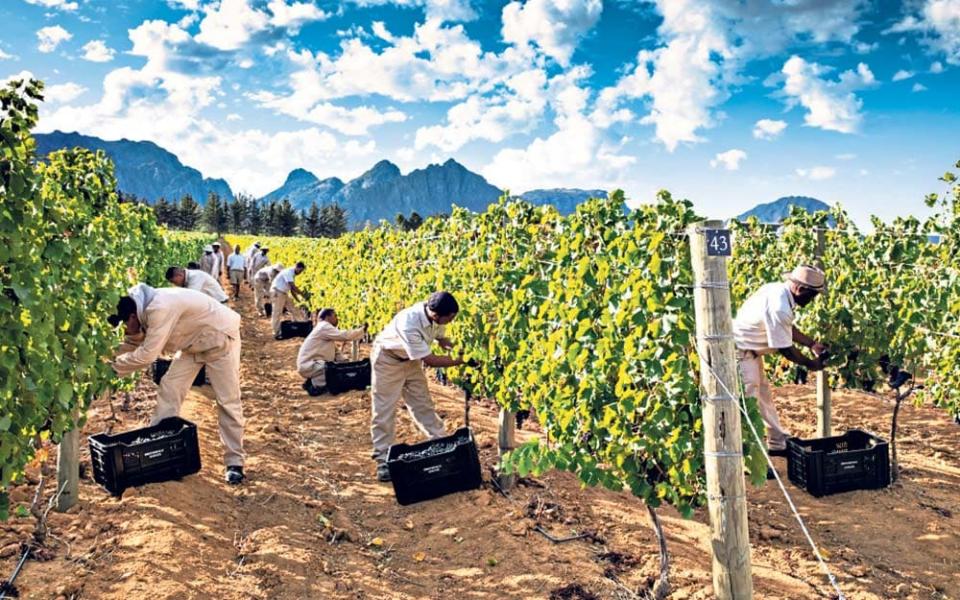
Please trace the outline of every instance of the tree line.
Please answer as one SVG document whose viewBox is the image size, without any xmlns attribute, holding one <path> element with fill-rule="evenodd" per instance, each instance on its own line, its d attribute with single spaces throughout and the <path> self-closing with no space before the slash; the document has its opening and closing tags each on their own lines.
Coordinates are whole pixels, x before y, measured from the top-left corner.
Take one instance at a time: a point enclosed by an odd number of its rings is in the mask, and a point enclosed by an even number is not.
<svg viewBox="0 0 960 600">
<path fill-rule="evenodd" d="M 337 204 L 318 205 L 314 200 L 308 209 L 298 211 L 288 199 L 264 203 L 250 196 L 240 194 L 230 201 L 214 193 L 209 193 L 206 203 L 201 204 L 189 195 L 185 195 L 178 201 L 172 201 L 162 198 L 151 204 L 140 199 L 127 196 L 125 200 L 149 204 L 153 209 L 159 223 L 176 230 L 205 230 L 219 234 L 224 233 L 282 236 L 325 237 L 338 237 L 347 231 L 348 226 L 346 209 Z"/>
</svg>

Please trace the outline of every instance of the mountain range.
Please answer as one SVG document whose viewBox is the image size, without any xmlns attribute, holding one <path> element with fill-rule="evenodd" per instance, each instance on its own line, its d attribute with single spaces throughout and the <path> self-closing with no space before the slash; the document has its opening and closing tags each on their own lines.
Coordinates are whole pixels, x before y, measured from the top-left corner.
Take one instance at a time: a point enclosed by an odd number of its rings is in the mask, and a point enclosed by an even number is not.
<svg viewBox="0 0 960 600">
<path fill-rule="evenodd" d="M 367 222 L 376 223 L 382 219 L 392 222 L 398 213 L 408 215 L 414 211 L 424 217 L 449 212 L 453 204 L 475 211 L 482 211 L 502 196 L 503 192 L 453 159 L 442 164 L 432 164 L 404 175 L 395 164 L 383 159 L 360 176 L 346 182 L 336 177 L 321 179 L 304 169 L 295 169 L 289 173 L 283 185 L 262 197 L 263 201 L 277 201 L 287 198 L 299 210 L 307 209 L 314 200 L 319 204 L 337 203 L 346 209 L 351 226 L 360 226 Z M 123 140 L 108 141 L 92 136 L 57 131 L 52 133 L 35 135 L 38 155 L 45 156 L 54 150 L 79 146 L 94 150 L 103 150 L 114 163 L 119 190 L 151 202 L 161 199 L 176 200 L 188 194 L 203 204 L 212 192 L 225 199 L 233 199 L 234 195 L 226 180 L 206 178 L 197 170 L 182 164 L 176 155 L 151 142 Z M 604 190 L 553 188 L 527 191 L 517 197 L 537 205 L 552 204 L 564 215 L 573 212 L 578 204 L 589 198 L 605 198 Z M 742 219 L 756 215 L 762 222 L 779 222 L 789 214 L 791 204 L 810 211 L 830 209 L 828 205 L 811 197 L 787 196 L 766 204 L 762 204 L 736 217 Z"/>
<path fill-rule="evenodd" d="M 827 211 L 831 208 L 828 204 L 814 198 L 803 196 L 786 196 L 772 202 L 760 204 L 736 217 L 736 219 L 742 221 L 752 216 L 756 216 L 761 223 L 779 223 L 789 216 L 792 206 L 797 206 L 808 212 Z"/>
<path fill-rule="evenodd" d="M 119 189 L 124 192 L 153 202 L 162 197 L 171 200 L 177 200 L 185 195 L 190 195 L 199 202 L 205 202 L 210 193 L 215 193 L 223 198 L 233 199 L 233 191 L 224 179 L 207 179 L 197 170 L 182 164 L 176 155 L 151 142 L 126 140 L 108 141 L 95 137 L 78 134 L 56 131 L 49 134 L 35 134 L 38 156 L 45 156 L 53 151 L 65 148 L 81 147 L 93 150 L 103 150 L 113 162 Z"/>
</svg>

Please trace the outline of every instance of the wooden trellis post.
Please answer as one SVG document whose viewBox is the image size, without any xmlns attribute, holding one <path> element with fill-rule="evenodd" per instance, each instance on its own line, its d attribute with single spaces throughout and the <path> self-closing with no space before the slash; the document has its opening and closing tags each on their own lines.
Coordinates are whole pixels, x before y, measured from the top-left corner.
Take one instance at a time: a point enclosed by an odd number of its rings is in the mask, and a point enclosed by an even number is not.
<svg viewBox="0 0 960 600">
<path fill-rule="evenodd" d="M 741 424 L 737 380 L 737 365 L 733 337 L 730 295 L 726 257 L 731 255 L 731 237 L 721 221 L 707 221 L 688 228 L 694 277 L 697 346 L 701 364 L 701 397 L 703 412 L 704 449 L 713 556 L 713 575 L 714 595 L 721 600 L 741 600 L 753 597 L 742 447 Z"/>
<path fill-rule="evenodd" d="M 831 389 L 829 383 L 829 378 L 824 370 L 816 372 L 817 408 L 817 434 L 820 438 L 832 436 L 832 424 Z M 823 257 L 825 254 L 825 233 L 822 228 L 817 230 L 816 264 L 820 269 L 824 269 L 824 264 Z"/>
<path fill-rule="evenodd" d="M 499 416 L 498 454 L 501 460 L 505 454 L 516 447 L 515 439 L 516 421 L 516 413 L 505 409 L 501 408 Z M 506 491 L 514 487 L 516 483 L 516 475 L 508 475 L 500 473 L 498 476 L 498 482 L 501 488 Z"/>
<path fill-rule="evenodd" d="M 76 412 L 73 417 L 75 425 L 73 429 L 65 433 L 58 447 L 57 476 L 57 490 L 60 494 L 56 503 L 56 512 L 65 512 L 77 503 L 79 492 L 79 451 L 80 429 L 76 424 L 77 420 Z"/>
</svg>

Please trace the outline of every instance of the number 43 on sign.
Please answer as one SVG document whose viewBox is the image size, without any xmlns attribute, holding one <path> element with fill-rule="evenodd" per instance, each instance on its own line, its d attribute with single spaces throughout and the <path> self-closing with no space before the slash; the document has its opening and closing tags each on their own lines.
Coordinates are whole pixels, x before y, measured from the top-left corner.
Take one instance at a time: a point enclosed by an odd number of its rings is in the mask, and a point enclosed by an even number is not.
<svg viewBox="0 0 960 600">
<path fill-rule="evenodd" d="M 728 257 L 732 255 L 732 249 L 730 233 L 730 229 L 706 229 L 704 232 L 706 236 L 707 246 L 707 256 L 721 256 Z"/>
</svg>

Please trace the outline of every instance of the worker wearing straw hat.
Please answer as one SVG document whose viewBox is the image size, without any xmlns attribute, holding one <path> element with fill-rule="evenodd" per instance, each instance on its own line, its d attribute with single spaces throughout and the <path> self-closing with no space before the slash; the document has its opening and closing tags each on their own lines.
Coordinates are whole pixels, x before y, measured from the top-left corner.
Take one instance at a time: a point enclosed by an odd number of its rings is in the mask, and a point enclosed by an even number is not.
<svg viewBox="0 0 960 600">
<path fill-rule="evenodd" d="M 825 289 L 825 273 L 816 267 L 802 265 L 784 275 L 784 282 L 764 284 L 740 306 L 733 324 L 734 336 L 745 396 L 758 399 L 760 412 L 767 429 L 767 444 L 770 455 L 785 455 L 788 434 L 781 424 L 772 398 L 770 385 L 764 371 L 763 356 L 775 353 L 811 371 L 824 369 L 826 346 L 800 331 L 794 324 L 796 308 L 808 305 Z M 808 358 L 798 346 L 811 349 L 816 358 Z"/>
</svg>

